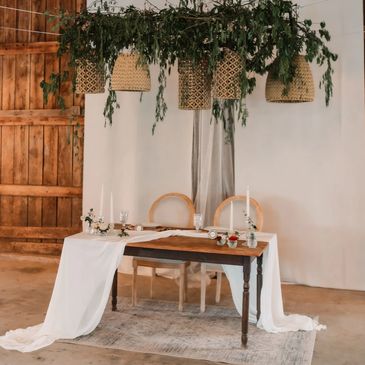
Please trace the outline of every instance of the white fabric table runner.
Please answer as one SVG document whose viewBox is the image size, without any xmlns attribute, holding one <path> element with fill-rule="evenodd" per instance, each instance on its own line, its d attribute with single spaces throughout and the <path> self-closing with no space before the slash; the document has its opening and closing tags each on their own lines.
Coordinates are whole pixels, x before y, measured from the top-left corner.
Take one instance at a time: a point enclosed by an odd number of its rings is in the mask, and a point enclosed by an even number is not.
<svg viewBox="0 0 365 365">
<path fill-rule="evenodd" d="M 64 244 L 55 284 L 45 320 L 42 324 L 22 329 L 13 330 L 0 337 L 0 346 L 6 349 L 24 352 L 31 352 L 49 345 L 58 339 L 71 339 L 91 333 L 96 327 L 100 321 L 109 298 L 114 274 L 124 253 L 124 249 L 127 243 L 148 241 L 171 236 L 207 237 L 207 233 L 197 233 L 193 231 L 171 230 L 162 232 L 143 231 L 139 232 L 129 232 L 130 236 L 122 239 L 117 236 L 94 236 L 82 233 L 66 238 Z M 317 322 L 306 316 L 298 315 L 284 315 L 282 300 L 276 235 L 272 234 L 258 233 L 258 240 L 270 243 L 264 254 L 263 263 L 263 282 L 261 298 L 261 315 L 258 326 L 263 329 L 270 332 L 277 332 L 321 329 Z M 238 312 L 242 314 L 243 269 L 239 266 L 223 265 L 224 269 L 229 281 L 234 302 Z M 256 260 L 252 264 L 250 286 L 250 321 L 256 322 Z"/>
</svg>

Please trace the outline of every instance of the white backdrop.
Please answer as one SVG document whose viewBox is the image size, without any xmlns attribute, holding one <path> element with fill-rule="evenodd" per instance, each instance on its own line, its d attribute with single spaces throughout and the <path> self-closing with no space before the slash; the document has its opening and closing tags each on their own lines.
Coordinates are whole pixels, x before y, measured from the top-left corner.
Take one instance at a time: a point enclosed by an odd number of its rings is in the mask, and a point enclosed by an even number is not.
<svg viewBox="0 0 365 365">
<path fill-rule="evenodd" d="M 317 21 L 325 20 L 332 35 L 331 46 L 340 56 L 335 68 L 335 95 L 329 108 L 325 108 L 323 91 L 317 90 L 316 102 L 308 104 L 266 104 L 264 97 L 265 78 L 259 78 L 257 90 L 247 100 L 250 115 L 247 128 L 236 127 L 236 194 L 243 193 L 248 183 L 254 197 L 262 203 L 265 215 L 264 231 L 278 232 L 282 280 L 318 286 L 365 290 L 365 230 L 363 211 L 365 207 L 365 149 L 363 25 L 361 0 L 342 1 L 338 0 L 319 1 L 302 0 L 301 15 Z M 174 70 L 166 91 L 169 109 L 166 120 L 157 127 L 156 136 L 150 136 L 154 115 L 155 90 L 144 95 L 143 102 L 139 104 L 139 94 L 118 93 L 121 108 L 115 115 L 113 126 L 104 128 L 103 111 L 104 95 L 87 95 L 86 100 L 85 154 L 84 177 L 84 212 L 91 207 L 98 209 L 101 183 L 105 184 L 106 193 L 112 190 L 115 197 L 115 218 L 122 207 L 130 210 L 130 221 L 145 222 L 148 207 L 158 195 L 175 190 L 190 195 L 191 185 L 192 112 L 177 110 L 177 76 Z M 314 64 L 312 68 L 317 83 L 322 72 Z M 152 68 L 152 84 L 156 87 L 156 69 Z M 109 195 L 104 201 L 108 213 Z M 155 0 L 155 4 L 163 6 L 165 2 Z M 135 6 L 144 2 L 134 2 Z M 125 4 L 131 1 L 119 1 Z"/>
</svg>

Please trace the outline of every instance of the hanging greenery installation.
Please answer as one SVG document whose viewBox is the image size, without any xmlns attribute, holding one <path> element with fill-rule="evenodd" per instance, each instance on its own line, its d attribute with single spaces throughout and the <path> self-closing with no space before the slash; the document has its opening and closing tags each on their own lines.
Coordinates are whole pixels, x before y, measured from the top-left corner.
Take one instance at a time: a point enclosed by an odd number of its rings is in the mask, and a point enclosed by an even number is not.
<svg viewBox="0 0 365 365">
<path fill-rule="evenodd" d="M 213 1 L 205 5 L 195 0 L 182 0 L 176 5 L 169 4 L 161 9 L 147 1 L 144 10 L 133 6 L 121 7 L 111 0 L 94 2 L 91 6 L 76 14 L 61 12 L 57 18 L 50 19 L 57 22 L 60 34 L 58 56 L 69 55 L 69 70 L 59 74 L 52 74 L 49 79 L 41 82 L 45 99 L 51 93 L 57 94 L 58 103 L 62 107 L 63 101 L 58 92 L 61 84 L 71 79 L 74 91 L 76 84 L 76 67 L 81 62 L 90 62 L 103 71 L 107 82 L 108 96 L 104 111 L 105 118 L 112 124 L 113 113 L 117 105 L 116 93 L 111 86 L 111 78 L 115 62 L 122 51 L 136 52 L 139 56 L 139 64 L 144 67 L 151 64 L 158 65 L 157 89 L 155 115 L 152 131 L 155 131 L 156 124 L 164 119 L 167 109 L 164 93 L 168 76 L 178 60 L 191 63 L 194 67 L 205 64 L 209 79 L 214 80 L 214 73 L 222 62 L 227 50 L 234 52 L 242 61 L 242 66 L 235 75 L 238 85 L 237 99 L 227 100 L 213 99 L 212 113 L 216 120 L 222 119 L 226 130 L 231 129 L 232 120 L 224 120 L 224 109 L 227 103 L 236 108 L 241 123 L 246 124 L 247 112 L 244 99 L 255 90 L 257 75 L 264 75 L 270 70 L 272 75 L 285 85 L 283 93 L 287 93 L 296 74 L 296 65 L 294 61 L 298 55 L 303 55 L 308 62 L 314 62 L 325 69 L 319 85 L 324 89 L 326 106 L 333 94 L 333 63 L 338 58 L 328 47 L 330 36 L 325 23 L 315 24 L 309 19 L 303 21 L 299 17 L 299 6 L 288 0 L 239 0 Z"/>
</svg>

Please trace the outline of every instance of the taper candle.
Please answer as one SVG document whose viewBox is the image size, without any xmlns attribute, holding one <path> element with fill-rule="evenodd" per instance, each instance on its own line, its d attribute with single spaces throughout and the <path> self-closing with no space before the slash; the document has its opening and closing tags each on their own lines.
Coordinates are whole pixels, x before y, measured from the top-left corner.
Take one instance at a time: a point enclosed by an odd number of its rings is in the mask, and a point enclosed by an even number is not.
<svg viewBox="0 0 365 365">
<path fill-rule="evenodd" d="M 99 213 L 99 217 L 103 217 L 103 212 L 104 196 L 104 184 L 102 183 L 101 187 L 100 198 Z"/>
<path fill-rule="evenodd" d="M 233 201 L 231 201 L 230 206 L 230 216 L 229 229 L 231 233 L 233 230 L 233 221 L 234 217 L 233 208 Z"/>
<path fill-rule="evenodd" d="M 246 211 L 247 217 L 250 217 L 250 195 L 249 186 L 247 186 L 246 195 Z"/>
<path fill-rule="evenodd" d="M 113 198 L 113 194 L 111 191 L 110 196 L 110 223 L 113 224 L 114 224 L 114 213 Z"/>
</svg>

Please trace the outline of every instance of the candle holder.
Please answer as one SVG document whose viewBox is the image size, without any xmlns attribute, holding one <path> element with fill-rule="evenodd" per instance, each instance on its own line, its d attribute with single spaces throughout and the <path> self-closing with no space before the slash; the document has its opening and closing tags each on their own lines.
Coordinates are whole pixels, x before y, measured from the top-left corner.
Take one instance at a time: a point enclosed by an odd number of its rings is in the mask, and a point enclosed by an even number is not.
<svg viewBox="0 0 365 365">
<path fill-rule="evenodd" d="M 218 235 L 218 234 L 216 229 L 210 229 L 208 233 L 208 238 L 213 239 L 211 240 L 217 239 Z"/>
<path fill-rule="evenodd" d="M 127 224 L 129 213 L 127 210 L 121 210 L 119 216 L 119 221 L 121 224 L 121 228 L 119 233 L 118 234 L 119 237 L 125 237 L 130 235 L 126 232 L 127 226 Z"/>
</svg>

